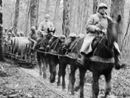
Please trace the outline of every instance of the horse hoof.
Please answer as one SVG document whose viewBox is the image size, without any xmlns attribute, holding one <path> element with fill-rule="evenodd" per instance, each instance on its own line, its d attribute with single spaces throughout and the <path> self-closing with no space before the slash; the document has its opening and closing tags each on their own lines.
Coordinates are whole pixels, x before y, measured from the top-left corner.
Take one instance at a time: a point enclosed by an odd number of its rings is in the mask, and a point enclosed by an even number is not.
<svg viewBox="0 0 130 98">
<path fill-rule="evenodd" d="M 78 87 L 75 87 L 74 91 L 76 91 L 76 92 L 81 88 L 77 86 Z"/>
<path fill-rule="evenodd" d="M 57 86 L 60 86 L 60 83 L 57 82 Z"/>
<path fill-rule="evenodd" d="M 67 88 L 64 86 L 62 86 L 63 91 L 65 89 Z"/>
<path fill-rule="evenodd" d="M 54 83 L 55 81 L 55 79 L 51 80 L 50 78 L 50 83 Z"/>
<path fill-rule="evenodd" d="M 71 95 L 75 95 L 74 91 L 71 91 Z"/>
<path fill-rule="evenodd" d="M 71 92 L 69 91 L 68 90 L 68 94 L 71 95 Z"/>
<path fill-rule="evenodd" d="M 48 77 L 44 74 L 43 73 L 43 78 L 46 79 Z"/>
</svg>

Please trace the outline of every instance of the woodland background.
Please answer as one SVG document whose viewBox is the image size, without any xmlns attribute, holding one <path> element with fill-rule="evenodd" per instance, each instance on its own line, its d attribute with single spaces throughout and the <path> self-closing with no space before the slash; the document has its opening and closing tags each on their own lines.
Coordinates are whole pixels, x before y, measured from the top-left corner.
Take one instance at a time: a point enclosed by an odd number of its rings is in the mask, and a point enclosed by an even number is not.
<svg viewBox="0 0 130 98">
<path fill-rule="evenodd" d="M 50 14 L 51 18 L 51 22 L 52 20 L 56 29 L 56 33 L 57 35 L 64 34 L 67 36 L 68 34 L 73 32 L 77 34 L 82 33 L 86 33 L 86 32 L 85 28 L 88 17 L 93 13 L 96 12 L 96 5 L 101 2 L 103 2 L 107 4 L 108 6 L 108 14 L 112 16 L 117 17 L 117 15 L 121 15 L 122 21 L 120 25 L 119 23 L 120 28 L 119 37 L 119 45 L 122 52 L 123 61 L 125 58 L 125 61 L 129 62 L 130 52 L 130 45 L 129 41 L 130 37 L 130 26 L 129 28 L 130 20 L 130 0 L 3 0 L 2 4 L 3 12 L 3 28 L 8 28 L 12 27 L 14 28 L 14 32 L 24 32 L 26 36 L 27 36 L 30 31 L 30 27 L 33 25 L 37 26 L 38 28 L 39 23 L 44 19 L 44 15 L 47 13 Z"/>
</svg>

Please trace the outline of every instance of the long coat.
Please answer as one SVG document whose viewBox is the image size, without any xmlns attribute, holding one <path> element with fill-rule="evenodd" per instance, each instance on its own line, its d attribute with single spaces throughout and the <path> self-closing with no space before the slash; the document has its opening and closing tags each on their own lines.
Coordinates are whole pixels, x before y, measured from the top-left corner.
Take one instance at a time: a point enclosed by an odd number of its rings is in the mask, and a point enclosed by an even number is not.
<svg viewBox="0 0 130 98">
<path fill-rule="evenodd" d="M 92 50 L 91 44 L 93 40 L 97 35 L 95 31 L 97 27 L 98 28 L 99 28 L 106 33 L 106 32 L 108 25 L 107 17 L 102 16 L 102 15 L 97 12 L 96 14 L 91 15 L 87 22 L 87 26 L 86 27 L 87 33 L 82 46 L 80 52 L 83 53 L 87 54 L 91 52 Z"/>
</svg>

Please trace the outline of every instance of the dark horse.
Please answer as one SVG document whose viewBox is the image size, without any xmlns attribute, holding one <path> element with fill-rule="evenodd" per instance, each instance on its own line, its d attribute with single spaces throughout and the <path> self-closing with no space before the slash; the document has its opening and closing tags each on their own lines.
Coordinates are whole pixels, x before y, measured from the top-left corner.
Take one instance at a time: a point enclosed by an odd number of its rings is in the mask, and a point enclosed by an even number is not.
<svg viewBox="0 0 130 98">
<path fill-rule="evenodd" d="M 97 45 L 96 43 L 96 49 L 95 47 L 91 57 L 90 58 L 86 57 L 85 63 L 84 66 L 82 66 L 75 60 L 77 59 L 73 60 L 72 64 L 70 61 L 71 66 L 70 81 L 70 86 L 72 94 L 74 94 L 74 90 L 75 76 L 75 72 L 77 68 L 79 68 L 80 74 L 80 81 L 79 86 L 76 87 L 79 88 L 80 88 L 80 98 L 84 98 L 84 88 L 83 90 L 84 84 L 84 79 L 86 71 L 89 70 L 92 72 L 93 79 L 92 86 L 92 98 L 98 98 L 99 90 L 99 79 L 101 75 L 103 75 L 105 76 L 106 84 L 106 90 L 104 98 L 106 98 L 109 93 L 111 90 L 111 75 L 112 69 L 113 69 L 115 65 L 114 58 L 114 52 L 113 54 L 114 46 L 114 41 L 117 41 L 118 27 L 118 23 L 120 22 L 121 18 L 120 16 L 116 17 L 118 18 L 117 21 L 114 21 L 108 18 L 108 23 L 107 34 L 101 36 L 99 41 Z M 73 50 L 70 52 L 79 53 L 81 44 L 83 41 L 83 39 L 81 39 L 77 44 Z M 72 61 L 72 59 L 68 57 L 69 60 Z M 75 66 L 74 64 L 75 61 Z"/>
<path fill-rule="evenodd" d="M 46 78 L 46 72 L 48 61 L 47 57 L 46 59 L 47 46 L 49 42 L 49 41 L 51 38 L 52 37 L 51 32 L 54 34 L 55 32 L 55 30 L 51 30 L 47 29 L 47 35 L 43 35 L 43 38 L 39 40 L 36 47 L 37 53 L 37 58 L 39 69 L 39 75 L 42 75 L 43 73 L 43 77 Z"/>
<path fill-rule="evenodd" d="M 46 52 L 46 56 L 49 61 L 48 64 L 49 62 L 50 72 L 50 81 L 51 83 L 55 82 L 56 71 L 56 67 L 59 63 L 60 66 L 59 61 L 60 63 L 59 58 L 59 54 L 58 54 L 60 50 L 62 45 L 64 42 L 65 38 L 61 37 L 59 37 L 53 36 L 49 41 L 49 48 L 47 54 Z"/>
</svg>

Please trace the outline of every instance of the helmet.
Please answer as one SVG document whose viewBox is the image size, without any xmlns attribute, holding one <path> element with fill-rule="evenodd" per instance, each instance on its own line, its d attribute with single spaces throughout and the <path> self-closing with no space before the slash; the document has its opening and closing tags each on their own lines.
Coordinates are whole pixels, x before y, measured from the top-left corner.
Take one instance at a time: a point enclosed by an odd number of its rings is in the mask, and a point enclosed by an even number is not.
<svg viewBox="0 0 130 98">
<path fill-rule="evenodd" d="M 61 35 L 58 37 L 62 38 L 66 38 L 65 35 Z"/>
<path fill-rule="evenodd" d="M 78 36 L 74 33 L 70 33 L 68 37 L 76 37 Z"/>
<path fill-rule="evenodd" d="M 33 26 L 32 25 L 31 30 L 36 30 L 36 28 L 37 27 Z"/>
<path fill-rule="evenodd" d="M 50 19 L 50 15 L 48 14 L 47 14 L 43 17 L 46 19 Z"/>
<path fill-rule="evenodd" d="M 8 35 L 11 35 L 13 33 L 9 32 L 8 31 Z"/>
<path fill-rule="evenodd" d="M 80 38 L 82 38 L 86 35 L 85 34 L 81 33 L 77 36 Z"/>
<path fill-rule="evenodd" d="M 20 34 L 20 36 L 24 36 L 24 32 L 21 31 Z"/>
<path fill-rule="evenodd" d="M 100 3 L 98 6 L 98 10 L 101 8 L 106 8 L 107 10 L 107 5 L 104 3 Z"/>
<path fill-rule="evenodd" d="M 5 30 L 8 30 L 6 27 Z"/>
</svg>

